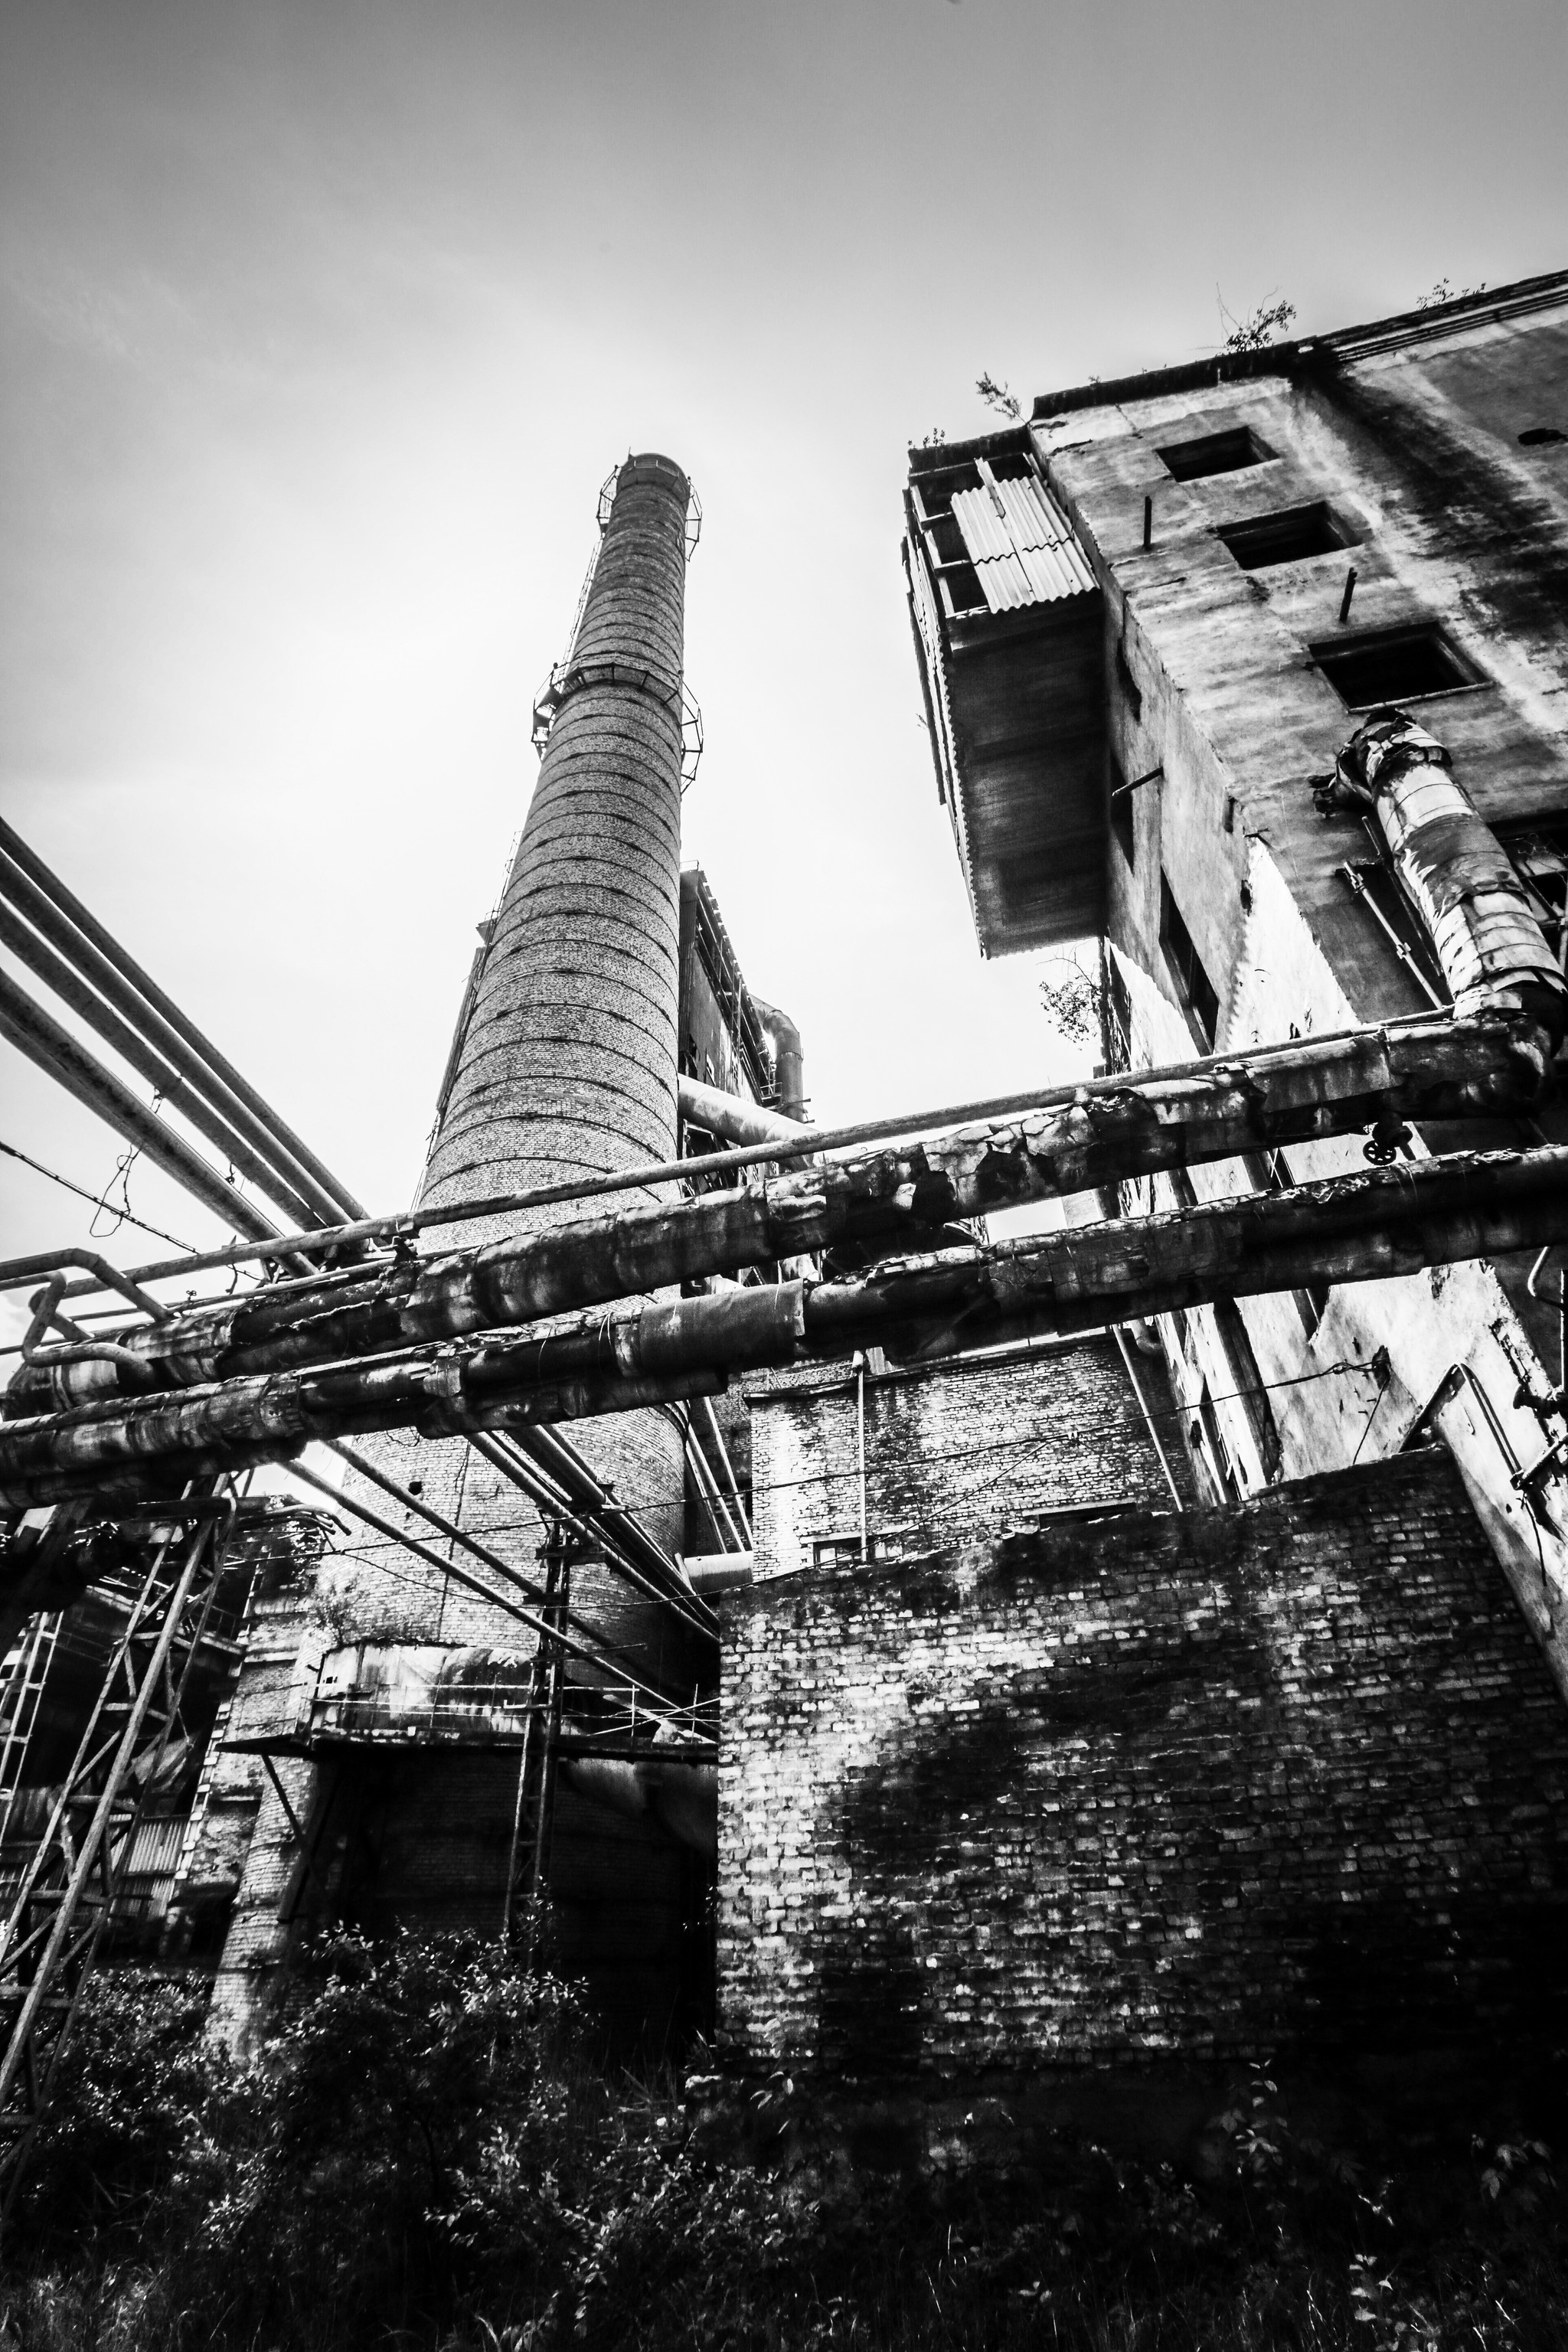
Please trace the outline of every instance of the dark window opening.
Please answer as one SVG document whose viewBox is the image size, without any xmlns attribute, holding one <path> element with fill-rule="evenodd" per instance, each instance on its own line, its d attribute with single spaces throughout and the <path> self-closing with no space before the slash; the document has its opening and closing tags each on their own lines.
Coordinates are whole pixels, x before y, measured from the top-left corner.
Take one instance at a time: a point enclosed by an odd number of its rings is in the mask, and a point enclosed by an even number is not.
<svg viewBox="0 0 1568 2352">
<path fill-rule="evenodd" d="M 1235 1393 L 1247 1419 L 1266 1481 L 1277 1480 L 1282 1465 L 1282 1453 L 1276 1423 L 1243 1317 L 1234 1299 L 1216 1299 L 1213 1309 L 1226 1361 L 1233 1377 Z"/>
<path fill-rule="evenodd" d="M 1568 440 L 1568 434 L 1555 427 L 1542 426 L 1526 429 L 1518 435 L 1519 445 L 1531 447 L 1563 443 Z"/>
<path fill-rule="evenodd" d="M 1026 454 L 1020 452 L 998 456 L 988 460 L 990 471 L 997 480 L 1014 480 L 1037 478 L 1036 470 Z"/>
<path fill-rule="evenodd" d="M 1242 426 L 1159 448 L 1156 453 L 1172 477 L 1180 482 L 1237 471 L 1268 461 L 1276 455 L 1249 427 Z"/>
<path fill-rule="evenodd" d="M 1135 868 L 1135 839 L 1133 797 L 1121 772 L 1119 762 L 1112 757 L 1110 761 L 1110 820 L 1111 832 L 1129 867 Z"/>
<path fill-rule="evenodd" d="M 1115 668 L 1118 680 L 1135 720 L 1142 719 L 1142 696 L 1126 656 L 1122 641 L 1119 638 L 1115 652 Z"/>
<path fill-rule="evenodd" d="M 1294 1188 L 1298 1181 L 1284 1153 L 1278 1149 L 1245 1155 L 1245 1163 L 1257 1189 L 1277 1194 Z M 1309 1283 L 1290 1294 L 1302 1324 L 1304 1336 L 1310 1339 L 1320 1326 L 1327 1310 L 1331 1294 L 1330 1285 Z"/>
<path fill-rule="evenodd" d="M 1161 878 L 1161 943 L 1168 968 L 1194 1034 L 1205 1053 L 1213 1052 L 1218 1026 L 1219 1001 L 1163 874 Z"/>
<path fill-rule="evenodd" d="M 1342 523 L 1326 502 L 1320 502 L 1221 527 L 1216 534 L 1244 570 L 1254 570 L 1328 554 L 1356 543 L 1355 535 Z"/>
<path fill-rule="evenodd" d="M 1131 997 L 1117 958 L 1107 951 L 1105 958 L 1106 986 L 1103 1008 L 1102 1032 L 1108 1070 L 1125 1070 L 1131 1066 L 1131 1035 L 1132 1022 Z"/>
<path fill-rule="evenodd" d="M 1221 1505 L 1239 1501 L 1239 1489 L 1229 1461 L 1206 1379 L 1202 1385 L 1197 1402 L 1197 1413 L 1189 1429 L 1194 1458 L 1206 1475 Z"/>
<path fill-rule="evenodd" d="M 1479 673 L 1467 664 L 1437 625 L 1428 624 L 1415 627 L 1380 631 L 1310 646 L 1311 657 L 1347 707 L 1353 709 L 1411 701 L 1484 683 Z"/>
</svg>

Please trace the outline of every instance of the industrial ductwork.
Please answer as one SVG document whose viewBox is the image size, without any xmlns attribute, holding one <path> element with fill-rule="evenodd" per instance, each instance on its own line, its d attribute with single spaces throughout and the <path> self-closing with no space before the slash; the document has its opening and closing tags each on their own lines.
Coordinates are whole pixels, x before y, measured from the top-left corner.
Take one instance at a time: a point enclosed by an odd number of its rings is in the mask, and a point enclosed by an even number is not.
<svg viewBox="0 0 1568 2352">
<path fill-rule="evenodd" d="M 799 1124 L 806 1121 L 806 1105 L 804 1088 L 804 1060 L 801 1036 L 797 1026 L 782 1011 L 753 995 L 756 1012 L 774 1048 L 777 1107 L 780 1115 Z"/>
<path fill-rule="evenodd" d="M 798 1142 L 802 1121 L 681 1075 L 679 1080 L 679 1100 L 682 1118 L 736 1145 L 750 1146 L 772 1141 Z"/>
<path fill-rule="evenodd" d="M 1338 755 L 1332 791 L 1367 810 L 1389 854 L 1394 875 L 1429 937 L 1459 1017 L 1502 1004 L 1516 1004 L 1543 1026 L 1556 1046 L 1568 1024 L 1568 982 L 1534 917 L 1507 853 L 1453 773 L 1448 751 L 1401 710 L 1389 706 L 1373 712 Z"/>
</svg>

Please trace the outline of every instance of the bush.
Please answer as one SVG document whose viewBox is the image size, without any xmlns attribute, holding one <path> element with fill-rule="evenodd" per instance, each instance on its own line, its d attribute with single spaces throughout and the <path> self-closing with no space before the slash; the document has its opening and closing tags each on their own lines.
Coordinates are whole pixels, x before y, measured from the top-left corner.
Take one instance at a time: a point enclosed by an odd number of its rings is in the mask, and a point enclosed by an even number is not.
<svg viewBox="0 0 1568 2352">
<path fill-rule="evenodd" d="M 309 2352 L 381 2344 L 438 2352 L 815 2352 L 1071 2346 L 1084 2352 L 1319 2352 L 1352 2344 L 1363 2352 L 1543 2352 L 1568 2340 L 1558 2192 L 1542 2143 L 1510 2139 L 1391 2179 L 1294 2133 L 1269 2074 L 1258 2068 L 1213 2129 L 1205 2179 L 1065 2144 L 1034 2151 L 1028 2165 L 938 2180 L 856 2171 L 805 2091 L 781 2077 L 746 2095 L 713 2078 L 633 2080 L 597 2064 L 588 2020 L 569 1990 L 531 1979 L 503 1948 L 471 1938 L 380 1944 L 336 1935 L 307 1955 L 287 2014 L 258 2063 L 241 2068 L 202 2046 L 200 1995 L 181 1982 L 105 1975 L 96 1982 L 14 2220 L 0 2303 L 0 2352 Z"/>
</svg>

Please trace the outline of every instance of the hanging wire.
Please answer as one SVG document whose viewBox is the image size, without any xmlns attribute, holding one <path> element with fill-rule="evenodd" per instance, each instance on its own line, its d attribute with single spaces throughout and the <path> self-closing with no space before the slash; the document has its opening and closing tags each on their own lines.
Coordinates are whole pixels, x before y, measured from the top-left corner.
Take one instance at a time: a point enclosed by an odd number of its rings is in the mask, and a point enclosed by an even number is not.
<svg viewBox="0 0 1568 2352">
<path fill-rule="evenodd" d="M 20 1161 L 53 1182 L 100 1210 L 106 1206 L 105 1195 L 95 1193 L 35 1160 L 18 1148 L 0 1139 L 0 1152 Z M 195 1245 L 147 1223 L 131 1213 L 128 1206 L 118 1213 L 120 1221 L 163 1240 L 182 1250 L 194 1252 Z M 136 1155 L 132 1151 L 116 1171 L 116 1175 L 129 1171 L 129 1162 Z"/>
</svg>

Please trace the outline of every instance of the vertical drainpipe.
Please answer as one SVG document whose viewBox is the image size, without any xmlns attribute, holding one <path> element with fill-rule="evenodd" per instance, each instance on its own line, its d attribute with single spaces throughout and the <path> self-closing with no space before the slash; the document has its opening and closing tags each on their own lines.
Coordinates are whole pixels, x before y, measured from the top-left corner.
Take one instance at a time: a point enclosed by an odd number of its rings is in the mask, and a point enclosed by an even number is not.
<svg viewBox="0 0 1568 2352">
<path fill-rule="evenodd" d="M 1387 848 L 1398 881 L 1431 940 L 1458 1016 L 1471 1017 L 1493 1004 L 1515 1005 L 1540 1021 L 1557 1045 L 1568 1021 L 1568 982 L 1551 951 L 1506 852 L 1453 773 L 1448 751 L 1402 711 L 1389 706 L 1373 712 L 1339 754 L 1334 779 L 1338 793 L 1367 808 Z"/>
</svg>

